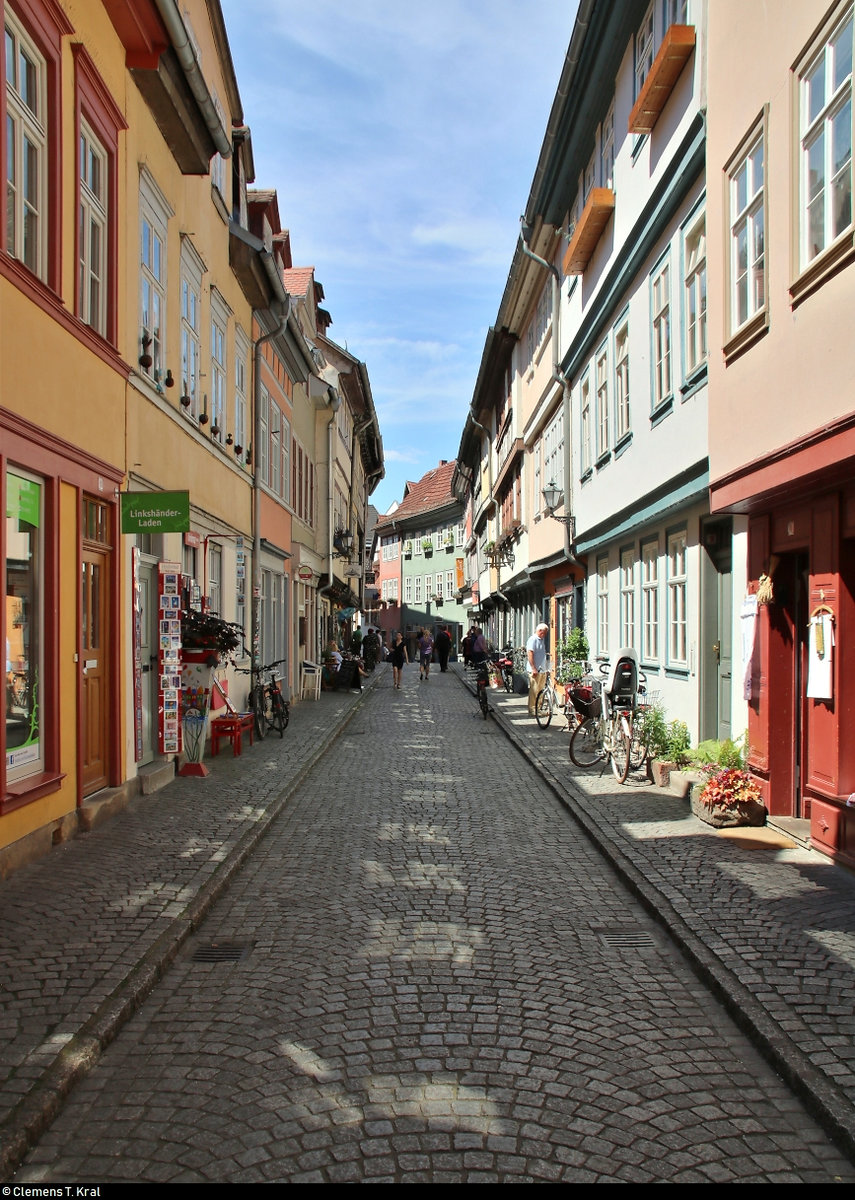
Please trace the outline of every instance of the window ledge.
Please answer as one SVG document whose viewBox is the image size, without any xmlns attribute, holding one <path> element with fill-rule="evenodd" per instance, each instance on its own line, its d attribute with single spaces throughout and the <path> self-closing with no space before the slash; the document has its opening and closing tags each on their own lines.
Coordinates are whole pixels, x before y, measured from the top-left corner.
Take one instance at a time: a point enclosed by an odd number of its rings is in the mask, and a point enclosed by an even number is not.
<svg viewBox="0 0 855 1200">
<path fill-rule="evenodd" d="M 726 366 L 765 335 L 769 327 L 769 317 L 768 310 L 766 307 L 756 314 L 745 323 L 723 347 L 723 353 Z"/>
<path fill-rule="evenodd" d="M 595 465 L 597 472 L 610 463 L 611 458 L 611 451 L 607 450 L 598 456 Z"/>
<path fill-rule="evenodd" d="M 562 263 L 563 275 L 579 275 L 584 273 L 605 228 L 612 216 L 615 206 L 615 195 L 613 189 L 603 188 L 593 188 L 575 227 Z"/>
<path fill-rule="evenodd" d="M 65 773 L 42 772 L 11 783 L 7 783 L 6 793 L 0 797 L 0 814 L 5 814 L 58 790 L 66 777 Z"/>
<path fill-rule="evenodd" d="M 789 290 L 792 308 L 794 308 L 827 281 L 832 275 L 855 260 L 855 232 L 851 226 L 848 230 L 837 238 L 828 248 L 815 257 L 791 284 Z"/>
<path fill-rule="evenodd" d="M 628 132 L 638 134 L 649 134 L 655 126 L 685 66 L 695 47 L 696 36 L 694 26 L 673 24 L 667 30 L 629 117 Z"/>
<path fill-rule="evenodd" d="M 658 404 L 653 410 L 650 415 L 650 423 L 652 428 L 655 427 L 665 419 L 673 411 L 673 395 L 670 395 Z"/>
<path fill-rule="evenodd" d="M 687 376 L 681 388 L 681 400 L 685 401 L 707 383 L 708 369 L 708 365 L 705 360 L 703 363 Z"/>
<path fill-rule="evenodd" d="M 690 670 L 688 664 L 684 665 L 678 665 L 666 665 L 665 670 L 665 677 L 675 679 L 687 679 L 690 675 Z"/>
<path fill-rule="evenodd" d="M 621 437 L 614 447 L 614 456 L 617 460 L 628 449 L 632 442 L 633 436 L 632 431 L 629 431 Z"/>
<path fill-rule="evenodd" d="M 593 468 L 589 468 L 584 471 L 580 477 L 580 483 L 584 483 L 591 479 L 593 475 Z"/>
</svg>

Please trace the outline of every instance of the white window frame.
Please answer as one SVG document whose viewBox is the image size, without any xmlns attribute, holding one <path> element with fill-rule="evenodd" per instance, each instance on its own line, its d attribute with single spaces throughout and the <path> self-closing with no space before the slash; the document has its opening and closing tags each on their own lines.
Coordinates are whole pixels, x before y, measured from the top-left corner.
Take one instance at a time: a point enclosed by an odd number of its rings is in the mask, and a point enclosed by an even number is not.
<svg viewBox="0 0 855 1200">
<path fill-rule="evenodd" d="M 614 382 L 615 404 L 615 433 L 616 445 L 620 443 L 631 431 L 629 377 L 629 319 L 627 314 L 616 325 L 614 335 Z"/>
<path fill-rule="evenodd" d="M 659 263 L 652 274 L 650 283 L 652 348 L 651 363 L 653 373 L 652 386 L 652 406 L 654 411 L 671 399 L 673 394 L 671 319 L 671 283 L 670 256 L 666 255 Z"/>
<path fill-rule="evenodd" d="M 164 375 L 168 351 L 166 336 L 168 325 L 167 299 L 168 275 L 168 223 L 174 214 L 150 173 L 143 167 L 140 174 L 140 338 L 145 331 L 152 338 L 147 351 L 152 356 L 151 378 L 159 378 Z"/>
<path fill-rule="evenodd" d="M 445 589 L 444 596 L 449 599 L 453 596 L 455 590 L 454 583 L 455 583 L 453 570 L 446 570 L 445 575 Z"/>
<path fill-rule="evenodd" d="M 282 413 L 277 403 L 271 397 L 270 406 L 270 488 L 276 495 L 281 495 L 282 487 L 282 481 L 281 470 L 282 466 L 281 443 Z"/>
<path fill-rule="evenodd" d="M 598 653 L 602 655 L 609 655 L 609 563 L 608 556 L 603 556 L 597 559 L 596 592 L 597 634 L 597 645 Z"/>
<path fill-rule="evenodd" d="M 599 462 L 607 456 L 610 450 L 610 409 L 609 386 L 609 362 L 608 343 L 604 342 L 597 352 L 595 364 L 596 376 L 596 441 L 597 461 Z"/>
<path fill-rule="evenodd" d="M 5 11 L 6 33 L 6 203 L 8 220 L 6 250 L 40 279 L 47 280 L 48 250 L 48 71 L 46 60 L 8 6 Z M 26 59 L 27 67 L 22 77 L 22 58 Z M 35 165 L 35 179 L 29 178 Z"/>
<path fill-rule="evenodd" d="M 593 464 L 592 460 L 590 375 L 587 371 L 580 382 L 580 400 L 579 404 L 580 422 L 580 474 L 583 478 L 592 470 Z"/>
<path fill-rule="evenodd" d="M 705 212 L 703 208 L 693 216 L 684 233 L 684 254 L 685 354 L 686 374 L 691 375 L 705 364 L 707 357 L 707 268 L 706 255 Z"/>
<path fill-rule="evenodd" d="M 635 98 L 638 98 L 655 57 L 655 32 L 654 3 L 651 3 L 644 17 L 635 39 L 634 58 Z"/>
<path fill-rule="evenodd" d="M 422 575 L 417 575 L 413 577 L 414 583 L 414 599 L 413 603 L 416 605 L 421 605 L 422 601 Z"/>
<path fill-rule="evenodd" d="M 291 425 L 284 413 L 280 409 L 280 443 L 282 459 L 281 482 L 280 494 L 285 503 L 290 503 L 291 481 L 291 471 L 290 467 L 291 457 Z"/>
<path fill-rule="evenodd" d="M 726 169 L 728 193 L 729 233 L 728 272 L 728 328 L 731 338 L 765 312 L 767 303 L 765 230 L 766 214 L 765 124 L 762 119 L 753 128 L 748 138 Z"/>
<path fill-rule="evenodd" d="M 227 412 L 228 349 L 228 327 L 231 311 L 219 292 L 212 288 L 211 293 L 211 319 L 210 324 L 211 338 L 210 351 L 211 373 L 211 405 L 210 412 L 212 435 L 224 441 Z M 218 434 L 212 433 L 215 426 L 220 430 Z"/>
<path fill-rule="evenodd" d="M 615 102 L 613 99 L 601 125 L 600 136 L 600 184 L 603 188 L 614 189 L 615 148 L 614 117 Z"/>
<path fill-rule="evenodd" d="M 812 45 L 809 55 L 797 69 L 799 96 L 799 267 L 803 271 L 853 226 L 852 194 L 853 185 L 852 132 L 853 75 L 852 71 L 855 18 L 852 3 L 840 8 Z M 834 134 L 845 136 L 845 153 L 840 161 L 835 161 Z M 812 187 L 810 175 L 821 170 L 818 187 Z M 835 201 L 842 195 L 844 210 L 837 215 Z M 841 69 L 838 52 L 844 50 Z"/>
<path fill-rule="evenodd" d="M 256 449 L 257 457 L 257 466 L 261 483 L 269 487 L 269 420 L 270 398 L 268 389 L 262 384 L 259 389 L 259 445 Z"/>
<path fill-rule="evenodd" d="M 434 595 L 440 599 L 444 598 L 443 587 L 444 589 L 444 580 L 442 572 L 437 572 L 435 576 L 435 588 Z"/>
<path fill-rule="evenodd" d="M 405 603 L 409 605 L 412 603 L 413 582 L 413 576 L 406 576 L 404 580 L 404 597 Z"/>
<path fill-rule="evenodd" d="M 670 532 L 667 541 L 668 646 L 668 666 L 688 667 L 688 634 L 687 611 L 688 585 L 687 562 L 687 533 L 685 529 Z"/>
<path fill-rule="evenodd" d="M 78 239 L 78 316 L 104 338 L 107 332 L 108 206 L 109 160 L 107 151 L 88 123 L 81 115 L 79 151 L 80 161 Z"/>
<path fill-rule="evenodd" d="M 201 333 L 200 329 L 202 284 L 205 266 L 189 239 L 183 235 L 181 243 L 180 270 L 180 326 L 181 348 L 181 378 L 182 396 L 189 396 L 190 402 L 185 411 L 188 416 L 198 421 L 200 405 Z"/>
<path fill-rule="evenodd" d="M 634 547 L 629 547 L 621 550 L 620 561 L 620 614 L 621 646 L 634 647 L 636 643 L 636 559 Z"/>
<path fill-rule="evenodd" d="M 247 380 L 247 365 L 250 349 L 249 341 L 243 330 L 238 326 L 235 331 L 235 408 L 234 441 L 235 457 L 238 462 L 244 462 L 247 448 L 247 425 L 248 401 L 246 384 Z M 290 440 L 290 428 L 289 430 L 287 450 L 283 448 L 283 481 L 285 498 L 290 494 L 290 462 L 289 458 Z M 241 452 L 237 452 L 237 446 L 241 446 Z"/>
<path fill-rule="evenodd" d="M 642 636 L 642 661 L 657 663 L 660 655 L 659 634 L 659 553 L 658 538 L 641 543 L 641 591 L 642 609 L 641 614 Z"/>
</svg>

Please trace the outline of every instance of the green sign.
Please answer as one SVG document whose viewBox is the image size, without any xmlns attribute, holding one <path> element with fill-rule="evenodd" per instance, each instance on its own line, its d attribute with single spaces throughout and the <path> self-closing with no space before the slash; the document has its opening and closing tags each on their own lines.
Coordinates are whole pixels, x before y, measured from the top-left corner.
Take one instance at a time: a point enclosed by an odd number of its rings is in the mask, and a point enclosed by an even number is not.
<svg viewBox="0 0 855 1200">
<path fill-rule="evenodd" d="M 123 534 L 175 532 L 189 531 L 190 526 L 190 510 L 189 491 L 144 493 L 138 492 L 121 494 L 121 529 Z"/>
<path fill-rule="evenodd" d="M 9 472 L 7 476 L 7 500 L 6 513 L 7 517 L 14 517 L 35 527 L 40 525 L 40 509 L 41 487 L 39 483 L 21 477 Z"/>
</svg>

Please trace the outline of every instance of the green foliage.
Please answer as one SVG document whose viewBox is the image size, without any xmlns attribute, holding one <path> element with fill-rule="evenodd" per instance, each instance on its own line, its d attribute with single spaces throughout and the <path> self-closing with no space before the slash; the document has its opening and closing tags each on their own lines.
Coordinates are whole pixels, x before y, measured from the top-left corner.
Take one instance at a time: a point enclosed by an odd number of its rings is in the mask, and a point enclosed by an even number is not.
<svg viewBox="0 0 855 1200">
<path fill-rule="evenodd" d="M 675 762 L 679 767 L 689 763 L 691 744 L 688 727 L 683 721 L 676 719 L 671 721 L 668 727 L 668 760 Z"/>
<path fill-rule="evenodd" d="M 644 724 L 644 739 L 647 745 L 651 757 L 663 760 L 667 759 L 669 743 L 669 728 L 665 718 L 665 710 L 663 705 L 658 703 L 645 709 L 643 718 Z"/>
<path fill-rule="evenodd" d="M 701 791 L 699 799 L 707 808 L 737 809 L 744 805 L 762 802 L 762 795 L 759 786 L 747 771 L 736 768 L 725 768 L 711 777 Z"/>
<path fill-rule="evenodd" d="M 557 682 L 565 684 L 572 680 L 581 678 L 584 673 L 589 649 L 589 641 L 584 631 L 580 628 L 573 628 L 568 636 L 558 642 L 556 649 L 556 660 L 558 664 L 555 676 Z"/>
<path fill-rule="evenodd" d="M 722 768 L 745 769 L 747 761 L 747 747 L 744 736 L 739 742 L 728 739 L 720 741 L 716 739 L 710 739 L 699 744 L 691 756 L 693 762 L 700 766 L 716 765 Z"/>
</svg>

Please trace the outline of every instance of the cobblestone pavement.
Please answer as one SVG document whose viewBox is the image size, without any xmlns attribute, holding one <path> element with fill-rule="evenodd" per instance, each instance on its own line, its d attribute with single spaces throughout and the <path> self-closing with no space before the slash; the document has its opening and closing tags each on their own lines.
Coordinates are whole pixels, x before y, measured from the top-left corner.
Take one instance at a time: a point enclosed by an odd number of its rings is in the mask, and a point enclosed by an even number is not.
<svg viewBox="0 0 855 1200">
<path fill-rule="evenodd" d="M 286 744 L 256 747 L 240 760 L 219 759 L 208 782 L 177 780 L 153 806 L 151 800 L 2 885 L 22 935 L 27 918 L 53 925 L 61 897 L 67 934 L 80 921 L 76 945 L 57 960 L 54 999 L 43 966 L 56 932 L 34 947 L 20 941 L 12 982 L 29 956 L 33 974 L 13 1003 L 18 1064 L 8 1066 L 4 1096 L 33 1084 L 51 1051 L 25 1053 L 27 990 L 36 1004 L 31 1041 L 86 1053 L 80 1015 L 112 984 L 124 998 L 118 978 L 148 944 L 152 972 L 158 923 L 186 928 L 157 987 L 125 1006 L 136 1009 L 15 1176 L 15 1183 L 148 1181 L 433 1182 L 826 1182 L 855 1180 L 855 1170 L 698 980 L 654 916 L 639 902 L 560 803 L 547 774 L 559 772 L 565 804 L 595 812 L 642 864 L 656 861 L 653 843 L 667 850 L 654 886 L 668 877 L 673 845 L 703 900 L 706 870 L 721 874 L 729 893 L 713 892 L 726 917 L 747 890 L 793 932 L 787 974 L 791 979 L 805 963 L 803 923 L 780 896 L 815 860 L 803 851 L 785 852 L 779 877 L 757 865 L 757 851 L 711 840 L 673 800 L 638 786 L 616 793 L 603 778 L 568 784 L 565 734 L 538 731 L 515 696 L 497 702 L 498 718 L 484 722 L 452 672 L 421 685 L 411 670 L 397 693 L 384 669 L 363 701 L 335 696 L 298 708 Z M 249 828 L 258 835 L 226 889 L 211 882 L 230 863 Z M 219 894 L 200 926 L 186 914 L 201 885 Z M 327 751 L 311 774 L 295 767 L 312 738 Z M 113 958 L 99 975 L 94 945 L 100 933 Z M 662 896 L 666 916 L 684 906 L 678 886 Z M 727 937 L 718 933 L 712 948 L 730 969 Z M 172 811 L 176 823 L 155 840 L 152 826 Z M 233 961 L 197 961 L 214 944 Z M 841 888 L 834 920 L 847 918 L 846 889 Z M 748 922 L 759 955 L 768 935 Z M 841 979 L 850 967 L 825 947 Z M 275 801 L 286 768 L 294 785 Z M 520 755 L 503 734 L 506 726 L 528 754 Z M 187 862 L 176 883 L 154 885 Z M 352 717 L 332 746 L 333 726 Z"/>
</svg>

